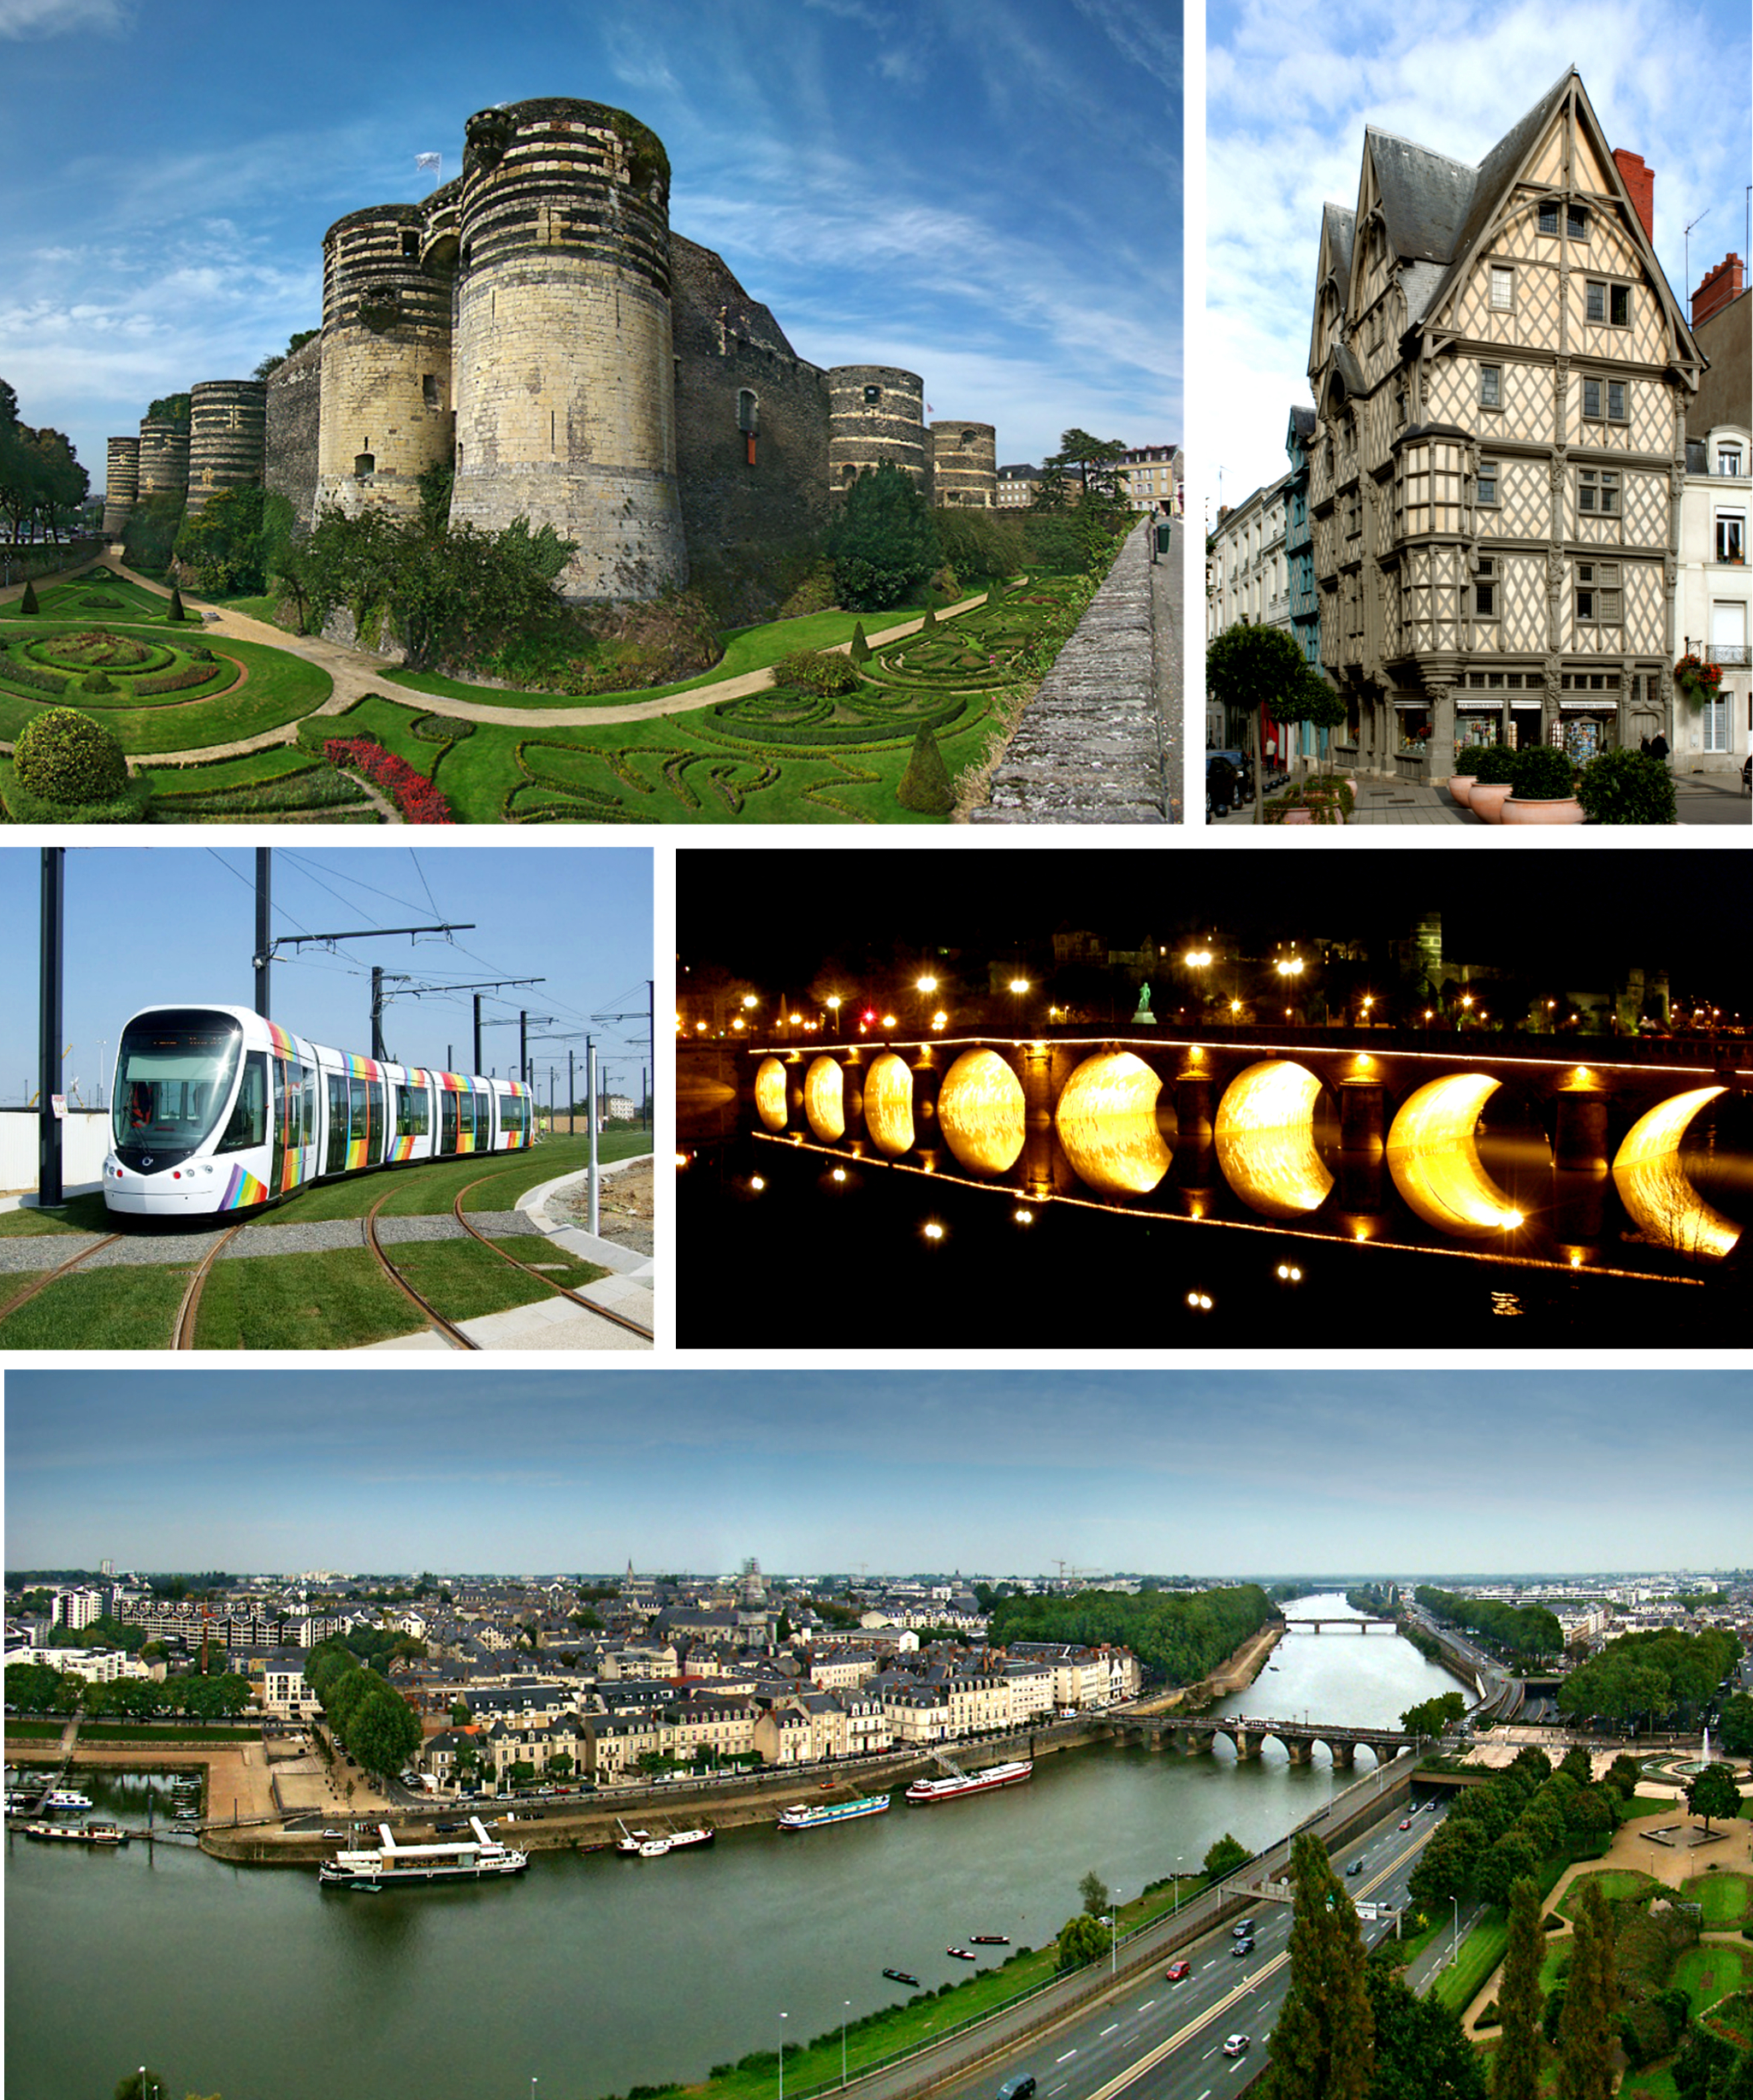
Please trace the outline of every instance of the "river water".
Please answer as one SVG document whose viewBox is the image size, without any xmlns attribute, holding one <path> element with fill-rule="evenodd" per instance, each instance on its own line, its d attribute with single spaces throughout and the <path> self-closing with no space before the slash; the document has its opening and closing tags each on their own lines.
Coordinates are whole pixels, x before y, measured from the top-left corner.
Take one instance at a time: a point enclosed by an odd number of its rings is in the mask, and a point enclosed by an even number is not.
<svg viewBox="0 0 1753 2100">
<path fill-rule="evenodd" d="M 1092 1867 L 1125 1898 L 1181 1866 L 1190 1872 L 1226 1830 L 1256 1849 L 1324 1804 L 1334 1780 L 1321 1749 L 1312 1767 L 1293 1768 L 1276 1742 L 1247 1766 L 1221 1742 L 1216 1755 L 1192 1758 L 1108 1746 L 1043 1758 L 1028 1785 L 930 1810 L 906 1809 L 840 1828 L 783 1838 L 767 1826 L 725 1831 L 712 1849 L 649 1861 L 539 1853 L 521 1880 L 369 1896 L 318 1890 L 312 1871 L 231 1867 L 186 1848 L 135 1844 L 110 1855 L 6 1839 L 6 2078 L 28 2100 L 93 2100 L 144 2062 L 164 2077 L 169 2094 L 222 2094 L 225 2100 L 309 2100 L 311 2093 L 370 2094 L 372 2100 L 515 2100 L 533 2076 L 542 2100 L 577 2100 L 703 2074 L 713 2063 L 820 2035 L 903 1995 L 879 1971 L 897 1966 L 930 1988 L 968 1971 L 945 1950 L 980 1931 L 1040 1946 L 1079 1906 L 1078 1879 Z M 1220 1704 L 1222 1712 L 1392 1724 L 1406 1707 L 1454 1683 L 1392 1635 L 1288 1634 L 1252 1687 Z M 144 1825 L 146 1781 L 94 1779 L 85 1789 L 118 1820 Z M 1300 1600 L 1291 1612 L 1348 1614 L 1341 1597 Z"/>
</svg>

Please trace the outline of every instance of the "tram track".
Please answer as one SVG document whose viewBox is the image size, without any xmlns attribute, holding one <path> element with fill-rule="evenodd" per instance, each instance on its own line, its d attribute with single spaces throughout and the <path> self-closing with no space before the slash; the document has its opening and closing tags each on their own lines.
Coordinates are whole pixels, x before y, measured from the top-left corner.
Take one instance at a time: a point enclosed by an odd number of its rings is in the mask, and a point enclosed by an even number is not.
<svg viewBox="0 0 1753 2100">
<path fill-rule="evenodd" d="M 219 1235 L 202 1256 L 189 1280 L 175 1321 L 171 1346 L 174 1351 L 192 1350 L 201 1297 L 209 1275 L 220 1254 L 244 1227 L 241 1221 Z"/>
<path fill-rule="evenodd" d="M 477 1352 L 483 1346 L 443 1315 L 418 1291 L 385 1252 L 377 1235 L 377 1218 L 392 1192 L 388 1192 L 372 1205 L 365 1218 L 366 1242 L 387 1278 L 412 1301 L 452 1348 Z"/>
<path fill-rule="evenodd" d="M 573 1289 L 543 1275 L 541 1270 L 508 1253 L 470 1223 L 463 1210 L 464 1198 L 489 1177 L 483 1176 L 457 1192 L 452 1208 L 458 1222 L 470 1236 L 502 1259 L 588 1312 L 649 1341 L 655 1340 L 653 1330 L 619 1313 L 603 1307 Z"/>
<path fill-rule="evenodd" d="M 104 1250 L 118 1243 L 123 1235 L 112 1233 L 100 1239 L 52 1269 L 40 1274 L 0 1304 L 0 1322 L 3 1320 L 57 1280 L 67 1275 Z"/>
</svg>

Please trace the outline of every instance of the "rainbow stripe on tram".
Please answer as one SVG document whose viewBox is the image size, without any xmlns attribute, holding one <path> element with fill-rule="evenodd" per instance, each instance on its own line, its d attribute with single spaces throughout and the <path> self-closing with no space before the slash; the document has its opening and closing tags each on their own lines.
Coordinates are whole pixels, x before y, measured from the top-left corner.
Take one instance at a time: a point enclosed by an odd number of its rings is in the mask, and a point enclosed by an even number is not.
<svg viewBox="0 0 1753 2100">
<path fill-rule="evenodd" d="M 268 1199 L 269 1191 L 266 1186 L 240 1166 L 234 1166 L 219 1207 L 223 1211 L 260 1204 Z"/>
</svg>

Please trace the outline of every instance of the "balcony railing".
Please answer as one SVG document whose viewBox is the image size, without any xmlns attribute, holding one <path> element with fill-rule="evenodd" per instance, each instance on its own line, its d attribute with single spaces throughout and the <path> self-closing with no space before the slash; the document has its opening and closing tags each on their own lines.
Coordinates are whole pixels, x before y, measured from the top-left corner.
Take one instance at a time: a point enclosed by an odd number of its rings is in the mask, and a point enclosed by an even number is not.
<svg viewBox="0 0 1753 2100">
<path fill-rule="evenodd" d="M 1746 644 L 1710 644 L 1708 648 L 1707 660 L 1710 665 L 1730 668 L 1746 667 L 1753 663 L 1753 648 Z"/>
</svg>

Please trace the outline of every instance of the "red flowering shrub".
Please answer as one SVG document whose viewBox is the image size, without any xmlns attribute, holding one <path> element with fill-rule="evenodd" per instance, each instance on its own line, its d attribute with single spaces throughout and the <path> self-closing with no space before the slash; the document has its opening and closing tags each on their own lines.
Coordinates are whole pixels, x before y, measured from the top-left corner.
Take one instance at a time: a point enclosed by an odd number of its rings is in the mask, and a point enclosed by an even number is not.
<svg viewBox="0 0 1753 2100">
<path fill-rule="evenodd" d="M 431 782 L 399 756 L 385 749 L 374 737 L 326 739 L 323 748 L 326 759 L 335 769 L 352 769 L 384 790 L 391 797 L 405 821 L 412 824 L 454 824 L 455 819 L 445 797 Z"/>
</svg>

